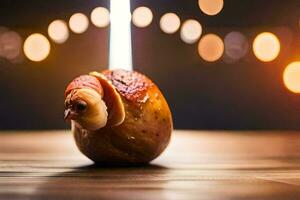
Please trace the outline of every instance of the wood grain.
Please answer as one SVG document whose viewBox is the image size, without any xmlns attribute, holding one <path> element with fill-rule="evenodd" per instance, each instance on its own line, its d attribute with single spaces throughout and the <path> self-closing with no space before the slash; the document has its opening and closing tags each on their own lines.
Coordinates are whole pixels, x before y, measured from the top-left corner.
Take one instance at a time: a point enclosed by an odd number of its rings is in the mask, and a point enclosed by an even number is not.
<svg viewBox="0 0 300 200">
<path fill-rule="evenodd" d="M 300 132 L 233 132 L 175 131 L 172 140 L 171 144 L 165 153 L 151 164 L 146 166 L 123 168 L 98 167 L 79 153 L 73 141 L 71 133 L 66 131 L 50 131 L 46 132 L 0 132 L 0 199 L 6 200 L 13 199 L 114 199 L 143 199 L 147 200 L 162 199 L 182 200 L 191 199 L 223 199 L 227 200 L 236 199 L 246 200 L 251 199 L 284 199 L 293 200 L 300 199 Z"/>
</svg>

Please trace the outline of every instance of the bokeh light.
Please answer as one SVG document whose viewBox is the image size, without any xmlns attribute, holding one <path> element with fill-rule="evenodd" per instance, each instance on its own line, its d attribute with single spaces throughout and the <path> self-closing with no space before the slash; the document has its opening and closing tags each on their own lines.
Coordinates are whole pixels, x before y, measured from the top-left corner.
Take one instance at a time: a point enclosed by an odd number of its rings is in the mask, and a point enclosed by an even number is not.
<svg viewBox="0 0 300 200">
<path fill-rule="evenodd" d="M 38 62 L 43 60 L 46 59 L 50 52 L 50 43 L 47 38 L 43 35 L 39 33 L 35 33 L 31 35 L 25 40 L 23 48 L 25 54 L 27 58 L 33 61 Z"/>
<path fill-rule="evenodd" d="M 200 37 L 202 33 L 202 28 L 201 24 L 197 21 L 192 19 L 188 19 L 190 20 L 185 21 L 182 26 L 181 29 L 180 35 L 182 40 L 187 43 L 190 44 L 192 44 L 196 42 Z"/>
<path fill-rule="evenodd" d="M 288 90 L 289 90 L 294 93 L 300 93 L 300 62 L 298 61 L 299 62 L 294 62 L 288 65 L 284 71 L 283 78 L 284 84 Z"/>
<path fill-rule="evenodd" d="M 222 11 L 224 5 L 224 1 L 222 0 L 198 0 L 198 4 L 202 12 L 203 12 L 208 15 L 216 15 L 221 12 L 221 9 Z"/>
<path fill-rule="evenodd" d="M 3 32 L 0 36 L 0 56 L 7 59 L 11 61 L 12 60 L 16 59 L 21 56 L 22 50 L 22 39 L 20 35 L 16 32 L 12 31 L 5 31 L 7 32 Z"/>
<path fill-rule="evenodd" d="M 133 12 L 132 17 L 132 21 L 134 25 L 141 28 L 146 27 L 150 25 L 153 19 L 153 15 L 151 10 L 149 8 L 145 7 L 137 7 Z"/>
<path fill-rule="evenodd" d="M 48 27 L 48 34 L 51 39 L 56 43 L 61 44 L 65 42 L 66 42 L 69 37 L 69 30 L 67 24 L 62 20 L 54 20 Z"/>
<path fill-rule="evenodd" d="M 160 27 L 162 31 L 168 34 L 172 34 L 176 32 L 177 32 L 180 27 L 180 18 L 174 13 L 167 13 L 163 15 L 160 20 Z"/>
<path fill-rule="evenodd" d="M 280 50 L 280 42 L 276 35 L 272 34 L 274 33 L 267 32 L 263 32 L 256 36 L 256 37 L 253 43 L 253 50 L 256 57 L 260 60 L 264 62 L 268 62 L 272 61 L 278 57 Z"/>
<path fill-rule="evenodd" d="M 102 28 L 108 26 L 110 22 L 110 14 L 108 10 L 109 9 L 107 9 L 103 7 L 98 7 L 94 9 L 93 10 L 91 14 L 91 20 L 93 24 L 97 27 Z"/>
<path fill-rule="evenodd" d="M 239 60 L 245 56 L 247 54 L 249 46 L 247 39 L 242 33 L 234 31 L 227 34 L 224 39 L 225 47 L 225 52 L 226 56 L 234 61 Z"/>
<path fill-rule="evenodd" d="M 199 42 L 198 47 L 198 52 L 202 59 L 206 60 L 204 61 L 212 62 L 216 61 L 221 58 L 224 52 L 224 44 L 221 38 L 218 36 L 214 34 L 208 34 L 204 36 L 203 36 Z"/>
<path fill-rule="evenodd" d="M 69 22 L 69 26 L 72 31 L 77 34 L 79 34 L 83 33 L 88 29 L 89 23 L 88 17 L 82 13 L 74 13 L 70 18 Z"/>
<path fill-rule="evenodd" d="M 0 26 L 0 37 L 6 32 L 8 31 L 8 28 L 3 26 Z M 3 49 L 0 45 L 0 58 L 5 57 L 3 50 Z M 1 58 L 0 61 L 2 60 Z"/>
</svg>

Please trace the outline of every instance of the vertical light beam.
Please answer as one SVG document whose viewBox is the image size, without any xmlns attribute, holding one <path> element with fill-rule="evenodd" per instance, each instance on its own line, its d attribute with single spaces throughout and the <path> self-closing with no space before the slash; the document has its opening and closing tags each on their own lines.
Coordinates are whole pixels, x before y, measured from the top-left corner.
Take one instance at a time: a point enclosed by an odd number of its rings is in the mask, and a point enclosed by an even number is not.
<svg viewBox="0 0 300 200">
<path fill-rule="evenodd" d="M 109 65 L 109 69 L 113 70 L 114 69 L 119 69 L 132 70 L 132 58 L 131 35 L 131 21 L 130 4 L 130 0 L 110 0 L 111 24 L 110 30 Z"/>
</svg>

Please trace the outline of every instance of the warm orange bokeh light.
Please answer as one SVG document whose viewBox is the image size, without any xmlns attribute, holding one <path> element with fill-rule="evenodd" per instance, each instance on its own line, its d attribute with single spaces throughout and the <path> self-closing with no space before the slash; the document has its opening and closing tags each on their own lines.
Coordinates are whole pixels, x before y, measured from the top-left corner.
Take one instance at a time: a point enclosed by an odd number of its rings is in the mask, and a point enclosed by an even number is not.
<svg viewBox="0 0 300 200">
<path fill-rule="evenodd" d="M 177 32 L 180 27 L 180 18 L 174 13 L 167 13 L 163 15 L 160 20 L 160 27 L 162 31 L 168 34 L 172 34 L 176 32 Z"/>
<path fill-rule="evenodd" d="M 94 9 L 91 14 L 91 20 L 92 22 L 95 26 L 100 28 L 108 26 L 110 22 L 110 16 L 109 12 L 106 8 L 102 7 L 98 7 Z"/>
<path fill-rule="evenodd" d="M 279 55 L 280 49 L 280 42 L 278 38 L 272 33 L 268 32 L 264 32 L 256 36 L 256 37 L 253 43 L 253 50 L 256 57 L 260 60 L 264 62 L 269 62 L 274 60 Z"/>
<path fill-rule="evenodd" d="M 145 7 L 139 7 L 135 9 L 132 15 L 132 21 L 134 25 L 141 28 L 146 27 L 150 25 L 153 19 L 153 15 L 151 10 L 149 8 Z"/>
<path fill-rule="evenodd" d="M 81 13 L 76 13 L 72 15 L 69 21 L 69 24 L 70 28 L 74 33 L 79 34 L 83 33 L 84 32 L 88 29 L 89 24 L 89 20 L 88 20 L 87 16 Z"/>
<path fill-rule="evenodd" d="M 186 21 L 182 24 L 180 35 L 182 40 L 187 43 L 190 44 L 192 44 L 196 42 L 200 37 L 202 33 L 202 27 L 200 23 L 196 20 L 190 19 Z"/>
<path fill-rule="evenodd" d="M 50 52 L 50 44 L 47 38 L 43 35 L 39 33 L 35 33 L 31 35 L 25 40 L 23 48 L 25 54 L 27 58 L 33 61 L 38 62 L 43 60 L 46 59 Z"/>
<path fill-rule="evenodd" d="M 283 76 L 283 80 L 285 85 L 287 89 L 294 93 L 300 93 L 300 62 L 294 62 L 290 64 L 289 64 L 284 71 Z"/>
<path fill-rule="evenodd" d="M 198 4 L 202 12 L 203 12 L 208 15 L 216 15 L 220 12 L 221 12 L 222 9 L 224 5 L 224 1 L 222 0 L 198 0 Z"/>
<path fill-rule="evenodd" d="M 221 58 L 224 52 L 224 44 L 221 38 L 218 36 L 214 34 L 208 34 L 204 36 L 203 36 L 199 42 L 198 47 L 198 52 L 199 54 L 205 61 L 212 62 L 216 61 Z"/>
<path fill-rule="evenodd" d="M 67 24 L 62 20 L 54 20 L 48 27 L 48 34 L 51 39 L 55 42 L 59 44 L 61 44 L 65 42 L 68 38 L 69 36 L 69 32 Z"/>
</svg>

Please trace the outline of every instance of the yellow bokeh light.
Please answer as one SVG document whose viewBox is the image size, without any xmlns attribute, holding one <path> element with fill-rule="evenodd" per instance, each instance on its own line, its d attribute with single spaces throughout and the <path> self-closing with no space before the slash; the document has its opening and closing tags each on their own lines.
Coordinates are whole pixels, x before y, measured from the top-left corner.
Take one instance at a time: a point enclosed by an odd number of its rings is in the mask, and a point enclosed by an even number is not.
<svg viewBox="0 0 300 200">
<path fill-rule="evenodd" d="M 51 39 L 55 42 L 59 44 L 61 44 L 65 42 L 68 38 L 69 36 L 69 32 L 67 24 L 62 20 L 54 20 L 48 27 L 48 34 Z"/>
<path fill-rule="evenodd" d="M 217 15 L 222 10 L 224 5 L 224 1 L 222 0 L 198 0 L 198 4 L 202 12 L 203 12 L 208 15 Z"/>
<path fill-rule="evenodd" d="M 91 14 L 91 20 L 92 22 L 95 26 L 100 28 L 108 26 L 110 22 L 110 15 L 108 9 L 107 9 L 103 7 L 98 7 L 94 9 Z"/>
<path fill-rule="evenodd" d="M 144 27 L 146 27 L 151 24 L 152 20 L 153 20 L 153 16 L 152 12 L 149 8 L 145 7 L 139 7 L 135 9 L 132 15 L 132 21 L 135 26 L 143 28 Z"/>
<path fill-rule="evenodd" d="M 287 89 L 294 93 L 300 93 L 300 62 L 294 62 L 290 64 L 289 64 L 284 71 L 283 76 L 283 80 L 285 85 Z"/>
<path fill-rule="evenodd" d="M 174 13 L 167 13 L 163 15 L 160 20 L 160 27 L 162 31 L 168 34 L 172 34 L 176 32 L 177 32 L 180 27 L 180 18 Z"/>
<path fill-rule="evenodd" d="M 253 43 L 253 50 L 256 57 L 260 60 L 264 62 L 269 62 L 274 60 L 279 55 L 280 49 L 280 42 L 278 38 L 272 33 L 268 32 L 264 32 L 258 35 L 257 35 Z"/>
<path fill-rule="evenodd" d="M 204 36 L 203 36 L 199 42 L 198 47 L 198 52 L 199 54 L 205 61 L 212 62 L 216 61 L 221 58 L 224 52 L 224 44 L 221 38 L 218 36 L 214 34 L 208 34 Z"/>
<path fill-rule="evenodd" d="M 43 35 L 39 33 L 35 33 L 31 35 L 25 40 L 23 48 L 25 54 L 27 58 L 33 61 L 38 62 L 42 61 L 42 60 L 46 59 L 50 52 L 50 43 L 47 38 Z"/>
<path fill-rule="evenodd" d="M 77 34 L 80 34 L 84 32 L 88 29 L 89 24 L 89 20 L 88 20 L 87 16 L 81 13 L 74 13 L 70 18 L 69 22 L 69 26 L 72 31 Z"/>
<path fill-rule="evenodd" d="M 202 27 L 200 23 L 196 20 L 190 19 L 186 21 L 182 24 L 180 35 L 182 40 L 187 43 L 190 44 L 192 44 L 196 42 L 200 37 L 202 33 Z"/>
</svg>

